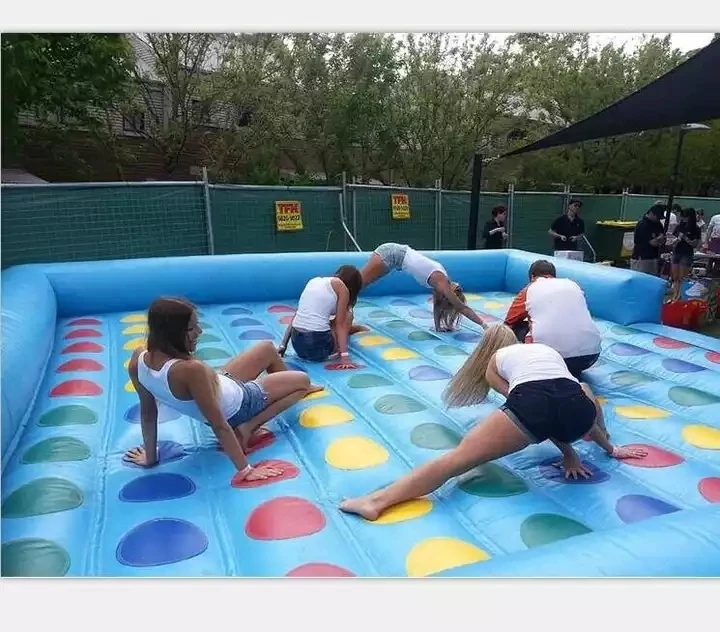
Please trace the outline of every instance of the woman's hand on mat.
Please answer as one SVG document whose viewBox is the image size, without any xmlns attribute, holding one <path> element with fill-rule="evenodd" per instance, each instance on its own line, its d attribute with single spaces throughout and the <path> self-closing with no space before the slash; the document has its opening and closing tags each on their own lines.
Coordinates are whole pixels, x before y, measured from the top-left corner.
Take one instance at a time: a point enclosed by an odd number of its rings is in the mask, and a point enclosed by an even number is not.
<svg viewBox="0 0 720 632">
<path fill-rule="evenodd" d="M 266 466 L 257 466 L 259 467 L 254 467 L 244 476 L 243 480 L 248 481 L 252 481 L 263 480 L 280 476 L 284 471 L 276 467 Z"/>
<path fill-rule="evenodd" d="M 592 477 L 592 472 L 584 466 L 577 455 L 568 455 L 563 458 L 563 465 L 565 478 L 571 478 L 575 480 L 581 477 L 586 479 Z"/>
<path fill-rule="evenodd" d="M 643 448 L 638 448 L 615 446 L 613 450 L 612 456 L 617 459 L 634 458 L 645 458 L 648 454 L 647 450 Z"/>
<path fill-rule="evenodd" d="M 151 467 L 157 464 L 157 459 L 149 461 L 146 453 L 144 447 L 138 446 L 127 451 L 124 457 L 125 460 L 142 467 Z"/>
</svg>

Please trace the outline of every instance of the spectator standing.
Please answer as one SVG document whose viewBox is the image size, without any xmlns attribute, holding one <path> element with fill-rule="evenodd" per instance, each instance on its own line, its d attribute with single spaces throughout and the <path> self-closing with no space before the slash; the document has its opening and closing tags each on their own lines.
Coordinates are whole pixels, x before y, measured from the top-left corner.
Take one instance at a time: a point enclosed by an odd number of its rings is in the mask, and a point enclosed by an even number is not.
<svg viewBox="0 0 720 632">
<path fill-rule="evenodd" d="M 498 205 L 491 210 L 492 219 L 487 222 L 483 230 L 483 236 L 485 240 L 485 249 L 502 249 L 508 237 L 505 227 L 507 208 L 502 205 Z"/>
<path fill-rule="evenodd" d="M 640 272 L 657 276 L 659 272 L 660 247 L 664 244 L 666 239 L 662 222 L 666 207 L 661 204 L 655 203 L 647 212 L 644 217 L 639 220 L 634 230 L 634 245 L 631 260 L 631 269 Z"/>
<path fill-rule="evenodd" d="M 579 240 L 585 233 L 585 227 L 584 222 L 579 215 L 582 204 L 580 200 L 572 199 L 569 204 L 565 213 L 554 220 L 548 232 L 554 238 L 554 250 L 579 250 Z"/>
</svg>

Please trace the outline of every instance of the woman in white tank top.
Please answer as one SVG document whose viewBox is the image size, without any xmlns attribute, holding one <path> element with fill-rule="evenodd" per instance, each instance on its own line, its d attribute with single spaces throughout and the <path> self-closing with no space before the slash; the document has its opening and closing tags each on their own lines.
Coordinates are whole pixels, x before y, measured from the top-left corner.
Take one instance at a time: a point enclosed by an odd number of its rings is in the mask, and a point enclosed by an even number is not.
<svg viewBox="0 0 720 632">
<path fill-rule="evenodd" d="M 358 294 L 362 287 L 362 278 L 358 269 L 349 265 L 342 265 L 332 277 L 314 277 L 306 285 L 299 299 L 296 312 L 286 331 L 278 351 L 282 357 L 290 340 L 297 356 L 307 361 L 320 362 L 337 357 L 341 360 L 336 368 L 349 369 L 357 367 L 350 359 L 348 343 L 349 336 L 362 331 L 367 331 L 366 327 L 353 325 L 353 315 L 352 310 L 356 303 Z"/>
<path fill-rule="evenodd" d="M 437 331 L 452 331 L 456 329 L 460 316 L 463 315 L 483 328 L 487 326 L 477 313 L 466 304 L 466 299 L 460 284 L 451 281 L 444 267 L 439 263 L 413 249 L 407 245 L 388 242 L 377 247 L 362 270 L 363 288 L 394 270 L 409 273 L 422 287 L 432 288 L 434 324 Z"/>
<path fill-rule="evenodd" d="M 596 405 L 580 384 L 569 372 L 561 356 L 554 350 L 543 344 L 519 344 L 512 329 L 503 324 L 490 326 L 484 333 L 482 341 L 450 382 L 444 395 L 446 404 L 451 407 L 474 405 L 485 399 L 490 387 L 505 397 L 506 403 L 469 431 L 458 446 L 437 459 L 426 463 L 387 487 L 362 497 L 343 501 L 339 508 L 344 511 L 357 514 L 368 520 L 374 521 L 389 507 L 433 492 L 451 478 L 458 476 L 482 464 L 522 450 L 530 444 L 550 440 L 561 450 L 566 477 L 588 477 L 593 474 L 583 465 L 571 444 L 587 434 L 613 458 L 641 458 L 647 455 L 646 450 L 613 446 L 596 423 L 597 412 Z"/>
<path fill-rule="evenodd" d="M 262 342 L 228 362 L 219 373 L 192 356 L 202 331 L 194 305 L 184 300 L 176 298 L 160 298 L 153 302 L 148 311 L 148 337 L 146 349 L 136 349 L 129 363 L 128 372 L 139 398 L 143 445 L 129 450 L 125 456 L 126 460 L 149 468 L 157 463 L 157 402 L 209 425 L 217 437 L 220 445 L 231 460 L 244 480 L 257 480 L 277 476 L 283 472 L 275 468 L 263 467 L 253 468 L 245 457 L 253 433 L 273 417 L 319 387 L 311 385 L 305 372 L 288 370 L 271 342 Z"/>
</svg>

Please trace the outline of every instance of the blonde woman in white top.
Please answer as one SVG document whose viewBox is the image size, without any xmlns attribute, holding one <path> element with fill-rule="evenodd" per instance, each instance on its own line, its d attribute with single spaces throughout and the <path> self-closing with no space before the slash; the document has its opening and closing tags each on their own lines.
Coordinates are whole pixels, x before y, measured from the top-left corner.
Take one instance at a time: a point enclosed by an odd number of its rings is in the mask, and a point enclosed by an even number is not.
<svg viewBox="0 0 720 632">
<path fill-rule="evenodd" d="M 451 478 L 461 475 L 482 464 L 522 450 L 530 444 L 551 440 L 563 454 L 565 477 L 588 477 L 592 475 L 582 464 L 571 444 L 587 434 L 613 458 L 640 458 L 646 456 L 646 450 L 613 446 L 596 423 L 597 411 L 596 405 L 576 378 L 572 376 L 560 354 L 550 347 L 540 343 L 520 344 L 509 326 L 501 324 L 489 327 L 473 353 L 450 382 L 445 393 L 445 401 L 450 407 L 474 405 L 485 399 L 490 388 L 506 397 L 506 403 L 469 431 L 457 447 L 438 458 L 424 464 L 389 486 L 360 498 L 350 499 L 341 503 L 340 510 L 374 521 L 388 508 L 403 502 L 432 493 Z"/>
<path fill-rule="evenodd" d="M 363 288 L 392 271 L 402 271 L 408 273 L 422 286 L 432 289 L 434 322 L 436 331 L 452 331 L 456 329 L 460 316 L 463 315 L 484 329 L 486 325 L 477 313 L 466 304 L 466 299 L 460 284 L 450 280 L 446 270 L 441 264 L 420 253 L 407 245 L 388 242 L 377 247 L 362 270 Z"/>
</svg>

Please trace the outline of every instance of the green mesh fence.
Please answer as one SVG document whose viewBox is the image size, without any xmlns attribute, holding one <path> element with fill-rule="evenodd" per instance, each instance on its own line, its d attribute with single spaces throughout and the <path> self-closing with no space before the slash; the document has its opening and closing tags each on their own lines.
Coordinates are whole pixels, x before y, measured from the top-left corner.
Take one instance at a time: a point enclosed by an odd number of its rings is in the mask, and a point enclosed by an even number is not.
<svg viewBox="0 0 720 632">
<path fill-rule="evenodd" d="M 628 195 L 626 201 L 624 218 L 628 220 L 637 220 L 645 214 L 655 201 L 661 201 L 665 202 L 667 198 L 660 196 L 636 195 Z M 682 197 L 674 198 L 674 203 L 677 203 L 684 207 L 692 207 L 696 209 L 704 209 L 707 222 L 713 215 L 720 213 L 720 198 Z"/>
<path fill-rule="evenodd" d="M 563 193 L 519 193 L 514 194 L 512 225 L 512 247 L 523 250 L 545 254 L 552 254 L 552 240 L 548 233 L 549 228 L 554 220 L 564 212 L 566 198 Z"/>
<path fill-rule="evenodd" d="M 444 191 L 442 195 L 441 220 L 441 237 L 440 248 L 448 250 L 463 250 L 467 248 L 468 227 L 470 210 L 470 192 L 456 192 Z M 484 241 L 482 237 L 482 231 L 485 224 L 491 217 L 492 207 L 499 205 L 509 206 L 509 195 L 504 193 L 489 193 L 481 193 L 480 200 L 477 243 L 479 248 L 484 248 Z"/>
<path fill-rule="evenodd" d="M 341 189 L 302 187 L 279 188 L 226 186 L 213 186 L 210 191 L 215 254 L 259 252 L 345 251 L 345 239 L 339 212 Z M 303 230 L 288 232 L 276 231 L 275 208 L 276 201 L 300 201 L 303 225 Z"/>
<path fill-rule="evenodd" d="M 2 187 L 2 208 L 1 257 L 3 268 L 20 263 L 75 261 L 203 254 L 208 252 L 206 216 L 201 185 L 156 184 L 114 184 L 109 186 L 87 185 L 58 186 L 48 185 Z"/>
</svg>

